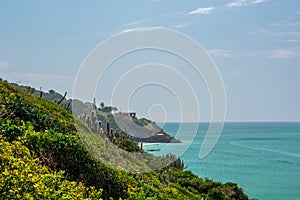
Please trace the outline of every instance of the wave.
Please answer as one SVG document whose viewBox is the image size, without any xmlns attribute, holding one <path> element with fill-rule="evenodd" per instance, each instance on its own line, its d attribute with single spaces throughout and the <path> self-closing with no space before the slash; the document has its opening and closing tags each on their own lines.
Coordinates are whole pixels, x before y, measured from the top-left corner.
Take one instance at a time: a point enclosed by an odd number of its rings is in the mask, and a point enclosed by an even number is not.
<svg viewBox="0 0 300 200">
<path fill-rule="evenodd" d="M 240 147 L 245 148 L 257 150 L 266 151 L 274 153 L 282 154 L 283 155 L 290 156 L 295 158 L 299 158 L 300 160 L 300 154 L 299 154 L 288 152 L 281 151 L 273 149 L 266 148 L 260 147 L 255 147 L 247 145 L 241 144 L 237 141 L 231 141 L 230 143 L 231 145 Z"/>
</svg>

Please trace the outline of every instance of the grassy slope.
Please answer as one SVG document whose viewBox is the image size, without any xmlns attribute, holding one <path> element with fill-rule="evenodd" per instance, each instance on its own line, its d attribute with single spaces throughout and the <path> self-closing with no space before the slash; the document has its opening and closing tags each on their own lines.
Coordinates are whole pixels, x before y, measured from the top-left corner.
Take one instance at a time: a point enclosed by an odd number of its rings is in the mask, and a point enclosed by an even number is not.
<svg viewBox="0 0 300 200">
<path fill-rule="evenodd" d="M 150 169 L 145 163 L 138 159 L 135 155 L 116 147 L 111 143 L 106 141 L 99 135 L 95 134 L 86 126 L 80 120 L 76 119 L 77 123 L 77 128 L 79 136 L 93 156 L 103 163 L 105 163 L 111 166 L 115 167 L 120 170 L 127 171 L 150 171 Z"/>
<path fill-rule="evenodd" d="M 30 158 L 22 161 L 29 163 L 35 160 L 42 165 L 50 169 L 49 173 L 57 172 L 67 180 L 76 182 L 80 185 L 73 184 L 75 195 L 79 187 L 92 186 L 96 188 L 100 193 L 103 188 L 102 198 L 107 199 L 110 197 L 116 198 L 141 199 L 200 199 L 202 197 L 210 199 L 248 199 L 237 185 L 233 183 L 223 184 L 199 178 L 188 171 L 183 171 L 175 169 L 170 169 L 170 180 L 167 179 L 167 172 L 164 170 L 143 174 L 138 174 L 134 175 L 111 167 L 101 159 L 112 157 L 106 149 L 105 142 L 102 138 L 95 135 L 82 123 L 74 123 L 72 114 L 66 110 L 54 103 L 34 96 L 16 88 L 4 81 L 0 80 L 0 123 L 1 121 L 0 133 L 9 143 L 1 142 L 1 146 L 14 145 L 16 140 L 23 149 L 29 149 Z M 134 168 L 147 168 L 144 163 L 124 152 L 123 155 L 129 156 L 130 166 Z M 128 167 L 128 163 L 122 163 L 122 159 L 115 155 L 115 160 L 110 160 L 121 169 Z M 0 172 L 6 174 L 5 166 L 1 165 Z M 0 191 L 7 189 L 5 184 L 0 185 Z M 55 183 L 54 180 L 49 179 L 50 185 Z M 94 198 L 86 193 L 85 198 Z M 1 156 L 1 164 L 5 158 Z M 84 143 L 80 138 L 86 138 Z M 23 181 L 28 182 L 25 176 Z M 63 169 L 64 174 L 60 173 Z M 91 152 L 87 151 L 87 147 Z"/>
</svg>

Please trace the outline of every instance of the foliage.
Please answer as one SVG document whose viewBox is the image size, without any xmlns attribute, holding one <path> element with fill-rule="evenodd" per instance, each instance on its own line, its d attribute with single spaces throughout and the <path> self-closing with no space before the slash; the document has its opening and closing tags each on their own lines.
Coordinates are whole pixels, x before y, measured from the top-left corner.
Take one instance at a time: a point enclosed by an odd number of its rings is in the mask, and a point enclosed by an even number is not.
<svg viewBox="0 0 300 200">
<path fill-rule="evenodd" d="M 137 143 L 123 138 L 117 138 L 115 142 L 116 145 L 120 148 L 121 148 L 126 151 L 131 152 L 140 152 L 141 150 L 139 146 L 138 147 Z"/>
<path fill-rule="evenodd" d="M 223 193 L 221 191 L 214 188 L 208 193 L 208 199 L 217 200 L 221 200 L 225 199 L 225 197 Z"/>
<path fill-rule="evenodd" d="M 103 192 L 104 198 L 112 197 L 116 198 L 120 197 L 124 197 L 128 196 L 121 191 L 128 189 L 122 180 L 122 175 L 117 171 L 108 167 L 94 159 L 86 149 L 81 140 L 80 141 L 76 135 L 67 135 L 49 131 L 42 133 L 31 130 L 27 130 L 24 138 L 23 139 L 24 144 L 41 160 L 42 160 L 44 165 L 48 166 L 54 170 L 64 170 L 66 173 L 65 177 L 69 180 L 78 182 L 79 181 L 89 186 L 94 186 L 98 189 L 103 188 Z"/>
<path fill-rule="evenodd" d="M 104 106 L 104 102 L 101 102 L 100 105 L 101 108 L 99 109 L 103 110 Z"/>
<path fill-rule="evenodd" d="M 173 154 L 167 154 L 165 157 L 168 159 L 174 161 L 167 166 L 170 167 L 176 168 L 180 170 L 181 170 L 185 169 L 184 162 L 184 161 L 175 155 Z"/>
<path fill-rule="evenodd" d="M 79 121 L 75 125 L 72 113 L 52 102 L 39 98 L 28 92 L 16 88 L 7 82 L 0 80 L 0 135 L 0 187 L 1 199 L 99 199 L 101 194 L 104 199 L 196 199 L 210 199 L 214 198 L 233 199 L 249 199 L 235 183 L 228 183 L 224 184 L 207 179 L 201 179 L 189 171 L 182 170 L 184 165 L 180 159 L 174 166 L 170 165 L 168 169 L 163 169 L 147 173 L 131 174 L 122 170 L 129 166 L 138 169 L 146 169 L 151 163 L 145 164 L 143 159 L 139 160 L 126 151 L 122 151 L 122 155 L 128 158 L 127 163 L 116 155 L 111 153 L 115 146 L 106 146 L 106 142 L 98 135 L 92 133 L 89 127 Z M 137 145 L 121 140 L 118 144 L 128 151 L 136 150 Z M 105 162 L 98 158 L 101 158 L 113 158 L 114 162 L 124 168 L 118 169 L 112 168 Z M 161 159 L 145 153 L 145 157 L 151 157 L 154 165 Z M 113 128 L 113 121 L 106 115 L 100 115 L 110 122 Z M 100 110 L 96 112 L 102 114 Z"/>
<path fill-rule="evenodd" d="M 231 183 L 221 184 L 223 183 L 213 181 L 207 178 L 203 180 L 203 179 L 198 177 L 190 171 L 185 171 L 179 170 L 173 167 L 171 171 L 170 169 L 170 181 L 176 183 L 178 183 L 180 186 L 188 189 L 195 192 L 206 195 L 209 199 L 215 199 L 219 198 L 224 199 L 232 199 L 247 200 L 248 196 L 243 193 L 242 189 L 238 187 L 236 183 Z"/>
<path fill-rule="evenodd" d="M 135 118 L 133 119 L 136 124 L 143 127 L 148 125 L 152 123 L 151 121 L 145 118 L 137 119 L 139 118 Z"/>
<path fill-rule="evenodd" d="M 84 143 L 86 147 L 93 156 L 95 158 L 101 162 L 113 167 L 119 170 L 126 171 L 149 171 L 150 169 L 143 160 L 139 158 L 139 154 L 131 153 L 124 150 L 118 147 L 113 143 L 108 140 L 104 140 L 101 136 L 97 134 L 93 134 L 90 129 L 86 128 L 82 122 L 78 121 L 78 134 Z M 149 154 L 145 154 L 153 157 L 155 156 Z M 134 142 L 135 148 L 138 146 Z M 126 146 L 124 148 L 130 148 L 132 147 Z"/>
<path fill-rule="evenodd" d="M 99 106 L 98 110 L 103 112 L 106 113 L 111 113 L 113 111 L 117 111 L 118 110 L 117 107 L 109 106 L 105 106 L 104 102 L 101 102 L 100 104 L 100 108 Z"/>
<path fill-rule="evenodd" d="M 29 124 L 30 123 L 24 124 L 26 123 L 22 120 L 13 120 L 13 121 L 6 119 L 1 119 L 0 117 L 0 134 L 6 138 L 6 140 L 11 141 L 12 141 L 19 137 L 23 135 Z"/>
<path fill-rule="evenodd" d="M 56 172 L 51 170 L 47 167 L 42 165 L 38 160 L 32 157 L 29 150 L 19 142 L 14 142 L 11 144 L 3 140 L 0 135 L 0 186 L 1 200 L 4 196 L 7 199 L 99 199 L 101 195 L 101 190 L 97 190 L 93 187 L 86 187 L 81 183 L 64 180 L 64 172 L 60 171 Z"/>
<path fill-rule="evenodd" d="M 22 90 L 16 88 L 4 81 L 0 81 L 0 118 L 5 119 L 11 119 L 18 124 L 21 120 L 25 122 L 31 122 L 34 126 L 35 131 L 55 130 L 54 131 L 72 134 L 75 134 L 76 130 L 72 114 L 68 111 L 54 103 L 41 98 L 38 98 L 31 94 L 29 94 Z"/>
<path fill-rule="evenodd" d="M 170 183 L 169 187 L 164 183 L 157 179 L 157 176 L 162 176 L 153 171 L 152 173 L 144 174 L 138 174 L 136 178 L 142 180 L 138 182 L 132 187 L 130 187 L 128 192 L 130 193 L 129 199 L 200 199 L 204 196 L 196 192 L 191 192 L 186 189 L 175 183 Z"/>
</svg>

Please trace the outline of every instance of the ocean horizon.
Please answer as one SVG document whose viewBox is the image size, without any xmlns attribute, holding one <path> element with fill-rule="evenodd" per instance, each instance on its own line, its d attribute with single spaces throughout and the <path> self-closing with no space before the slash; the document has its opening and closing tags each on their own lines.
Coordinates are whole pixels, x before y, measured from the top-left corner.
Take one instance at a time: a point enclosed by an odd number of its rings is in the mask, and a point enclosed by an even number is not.
<svg viewBox="0 0 300 200">
<path fill-rule="evenodd" d="M 224 182 L 234 182 L 238 184 L 250 198 L 261 199 L 300 199 L 300 187 L 298 181 L 300 173 L 300 122 L 277 122 L 225 122 L 221 135 L 217 143 L 211 152 L 203 159 L 199 159 L 199 151 L 205 136 L 209 123 L 205 122 L 196 123 L 194 122 L 181 123 L 175 122 L 168 122 L 164 124 L 158 124 L 169 134 L 181 140 L 183 143 L 175 144 L 156 144 L 144 146 L 144 150 L 155 155 L 163 155 L 168 153 L 172 153 L 180 156 L 183 160 L 187 169 L 193 172 L 203 178 L 207 177 L 216 181 Z M 185 126 L 184 133 L 178 133 L 180 125 Z M 195 125 L 199 125 L 198 129 L 193 133 Z"/>
</svg>

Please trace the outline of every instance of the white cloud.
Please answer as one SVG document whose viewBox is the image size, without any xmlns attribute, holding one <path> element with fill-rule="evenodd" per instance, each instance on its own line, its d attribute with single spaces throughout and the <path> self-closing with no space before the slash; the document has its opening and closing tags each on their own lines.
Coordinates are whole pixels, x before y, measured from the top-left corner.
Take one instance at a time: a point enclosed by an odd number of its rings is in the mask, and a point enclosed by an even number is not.
<svg viewBox="0 0 300 200">
<path fill-rule="evenodd" d="M 141 21 L 134 21 L 130 22 L 123 24 L 125 26 L 130 26 L 137 25 L 141 23 Z"/>
<path fill-rule="evenodd" d="M 183 28 L 189 26 L 191 24 L 179 24 L 174 27 L 176 28 Z"/>
<path fill-rule="evenodd" d="M 233 56 L 233 52 L 232 50 L 218 49 L 213 49 L 215 50 L 211 50 L 207 51 L 212 55 L 214 56 L 227 57 L 235 57 Z"/>
<path fill-rule="evenodd" d="M 227 6 L 232 8 L 233 7 L 238 7 L 250 5 L 257 4 L 258 4 L 268 1 L 266 0 L 235 0 L 235 1 L 228 3 Z"/>
<path fill-rule="evenodd" d="M 233 2 L 227 4 L 228 7 L 240 7 L 244 5 L 246 1 L 247 0 L 237 0 Z"/>
<path fill-rule="evenodd" d="M 267 0 L 255 0 L 251 2 L 249 3 L 251 4 L 257 4 L 265 2 Z"/>
<path fill-rule="evenodd" d="M 246 53 L 246 55 L 251 56 L 260 56 L 269 58 L 274 59 L 287 59 L 297 57 L 300 55 L 295 49 L 280 49 L 268 50 L 264 49 L 266 50 L 259 50 L 251 52 Z"/>
<path fill-rule="evenodd" d="M 203 8 L 199 8 L 195 10 L 189 12 L 188 15 L 204 14 L 210 14 L 214 9 L 214 7 L 205 7 Z"/>
<path fill-rule="evenodd" d="M 157 29 L 161 29 L 163 27 L 146 27 L 142 28 L 138 28 L 128 29 L 121 31 L 122 33 L 133 32 L 138 32 L 136 31 L 141 32 L 149 31 Z"/>
<path fill-rule="evenodd" d="M 270 55 L 269 57 L 271 58 L 280 59 L 286 59 L 291 58 L 297 56 L 297 53 L 295 51 L 291 50 L 281 49 L 276 49 L 278 50 L 273 50 Z"/>
<path fill-rule="evenodd" d="M 9 64 L 6 60 L 0 60 L 0 69 L 10 66 L 10 62 Z"/>
</svg>

